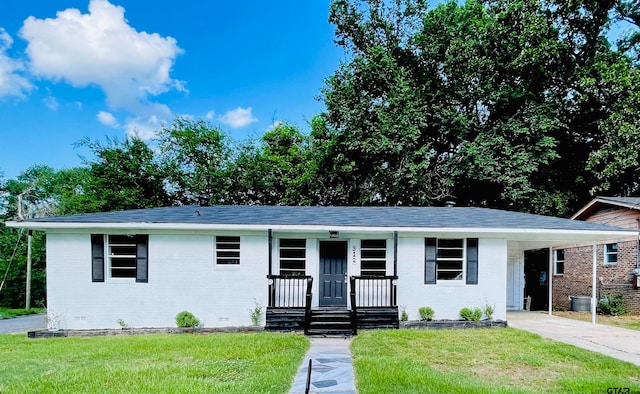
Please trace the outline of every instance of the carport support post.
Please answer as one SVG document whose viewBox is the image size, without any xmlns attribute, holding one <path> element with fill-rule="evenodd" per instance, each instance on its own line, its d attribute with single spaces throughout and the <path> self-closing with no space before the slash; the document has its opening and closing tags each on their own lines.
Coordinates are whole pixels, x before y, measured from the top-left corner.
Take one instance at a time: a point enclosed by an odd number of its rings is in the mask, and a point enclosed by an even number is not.
<svg viewBox="0 0 640 394">
<path fill-rule="evenodd" d="M 592 320 L 592 324 L 596 324 L 596 284 L 597 286 L 596 278 L 597 272 L 596 274 L 597 262 L 597 244 L 594 243 L 592 247 L 593 258 L 592 275 L 592 291 L 591 304 Z"/>
<path fill-rule="evenodd" d="M 554 271 L 553 262 L 554 264 L 553 248 L 549 247 L 548 258 L 549 262 L 548 263 L 549 265 L 547 279 L 548 277 L 548 293 L 549 291 L 548 298 L 549 298 L 548 305 L 548 316 L 552 316 L 553 293 L 553 277 Z"/>
</svg>

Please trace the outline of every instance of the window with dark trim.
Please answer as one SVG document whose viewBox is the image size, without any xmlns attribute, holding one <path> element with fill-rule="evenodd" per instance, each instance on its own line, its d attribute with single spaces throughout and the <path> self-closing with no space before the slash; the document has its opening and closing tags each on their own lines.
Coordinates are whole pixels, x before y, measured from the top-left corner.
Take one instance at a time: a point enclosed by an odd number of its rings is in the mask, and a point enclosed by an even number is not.
<svg viewBox="0 0 640 394">
<path fill-rule="evenodd" d="M 280 275 L 303 276 L 305 275 L 306 263 L 306 239 L 279 239 L 279 251 Z"/>
<path fill-rule="evenodd" d="M 148 235 L 144 234 L 132 235 L 113 235 L 91 234 L 91 241 L 92 267 L 92 282 L 105 282 L 105 263 L 109 264 L 106 268 L 110 278 L 133 278 L 138 282 L 148 282 Z"/>
<path fill-rule="evenodd" d="M 240 265 L 240 236 L 215 236 L 216 246 L 216 264 L 221 265 Z"/>
<path fill-rule="evenodd" d="M 618 261 L 618 247 L 617 243 L 610 243 L 612 244 L 607 244 L 605 245 L 604 256 L 604 265 L 616 265 Z"/>
<path fill-rule="evenodd" d="M 565 254 L 565 250 L 563 249 L 557 249 L 559 250 L 554 250 L 554 274 L 557 275 L 563 275 L 564 273 Z"/>
<path fill-rule="evenodd" d="M 447 239 L 425 238 L 425 271 L 424 284 L 436 284 L 438 281 L 449 282 L 461 281 L 466 278 L 466 284 L 473 285 L 478 284 L 478 238 L 460 239 Z"/>
<path fill-rule="evenodd" d="M 361 240 L 360 251 L 361 275 L 366 276 L 386 276 L 386 261 L 387 243 L 386 239 L 373 239 L 371 240 Z"/>
</svg>

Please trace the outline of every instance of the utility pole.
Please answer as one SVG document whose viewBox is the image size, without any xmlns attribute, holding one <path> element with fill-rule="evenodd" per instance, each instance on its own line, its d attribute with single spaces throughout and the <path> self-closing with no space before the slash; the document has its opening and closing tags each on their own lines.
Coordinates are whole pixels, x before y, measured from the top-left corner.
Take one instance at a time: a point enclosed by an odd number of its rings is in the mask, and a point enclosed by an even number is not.
<svg viewBox="0 0 640 394">
<path fill-rule="evenodd" d="M 26 310 L 30 309 L 31 289 L 31 279 L 32 257 L 32 230 L 28 230 L 28 234 L 27 257 L 27 263 L 26 286 Z"/>
</svg>

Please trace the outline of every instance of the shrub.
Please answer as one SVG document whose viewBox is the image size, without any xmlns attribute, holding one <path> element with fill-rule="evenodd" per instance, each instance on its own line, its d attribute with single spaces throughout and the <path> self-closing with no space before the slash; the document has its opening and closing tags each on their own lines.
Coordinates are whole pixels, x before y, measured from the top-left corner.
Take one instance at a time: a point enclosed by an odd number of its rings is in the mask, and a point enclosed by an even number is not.
<svg viewBox="0 0 640 394">
<path fill-rule="evenodd" d="M 177 326 L 181 328 L 192 328 L 199 327 L 200 323 L 199 319 L 194 316 L 191 312 L 185 311 L 181 311 L 183 312 L 178 313 L 175 318 Z"/>
<path fill-rule="evenodd" d="M 406 311 L 406 307 L 402 306 L 402 312 L 401 310 L 400 320 L 403 321 L 408 321 L 408 313 Z"/>
<path fill-rule="evenodd" d="M 471 309 L 466 307 L 461 309 L 459 314 L 464 320 L 471 321 L 480 321 L 482 317 L 483 313 L 482 309 L 480 308 L 475 308 Z"/>
<path fill-rule="evenodd" d="M 254 298 L 254 308 L 250 309 L 250 318 L 252 322 L 253 325 L 255 326 L 259 325 L 261 318 L 263 314 L 262 308 L 263 308 L 260 302 Z"/>
<path fill-rule="evenodd" d="M 493 314 L 495 311 L 495 306 L 490 304 L 486 303 L 484 309 L 484 314 L 488 320 L 492 320 L 493 316 Z"/>
<path fill-rule="evenodd" d="M 430 320 L 433 318 L 434 314 L 434 310 L 430 307 L 426 306 L 427 307 L 420 307 L 418 311 L 421 318 L 421 320 Z"/>
<path fill-rule="evenodd" d="M 604 297 L 600 300 L 598 302 L 596 310 L 598 314 L 605 314 L 615 316 L 624 315 L 628 314 L 628 312 L 624 305 L 623 293 L 619 293 L 615 295 L 605 293 Z"/>
</svg>

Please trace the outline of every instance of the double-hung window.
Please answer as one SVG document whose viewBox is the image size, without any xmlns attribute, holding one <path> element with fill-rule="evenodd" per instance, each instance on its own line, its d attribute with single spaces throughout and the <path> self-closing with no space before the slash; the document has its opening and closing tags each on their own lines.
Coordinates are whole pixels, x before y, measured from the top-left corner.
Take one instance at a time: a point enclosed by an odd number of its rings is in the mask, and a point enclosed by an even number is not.
<svg viewBox="0 0 640 394">
<path fill-rule="evenodd" d="M 612 244 L 607 244 L 605 245 L 604 256 L 604 265 L 616 265 L 618 261 L 618 247 L 617 243 L 610 243 Z"/>
<path fill-rule="evenodd" d="M 360 251 L 361 275 L 366 276 L 386 276 L 386 263 L 387 241 L 384 239 L 374 239 L 372 240 L 361 240 Z"/>
<path fill-rule="evenodd" d="M 134 279 L 138 282 L 148 282 L 148 235 L 144 234 L 130 235 L 115 235 L 91 234 L 91 241 L 92 267 L 92 282 L 104 282 L 106 275 L 109 279 L 114 278 L 129 278 Z"/>
<path fill-rule="evenodd" d="M 306 267 L 306 239 L 279 239 L 279 251 L 280 275 L 299 276 L 304 276 Z"/>
<path fill-rule="evenodd" d="M 564 273 L 565 254 L 565 250 L 563 249 L 559 249 L 554 251 L 554 274 L 557 275 L 563 275 Z"/>
<path fill-rule="evenodd" d="M 425 238 L 425 273 L 424 284 L 435 284 L 439 282 L 446 283 L 458 283 L 464 281 L 470 285 L 478 284 L 478 238 L 461 239 L 435 238 Z"/>
<path fill-rule="evenodd" d="M 216 248 L 216 265 L 240 265 L 240 236 L 215 236 Z"/>
</svg>

